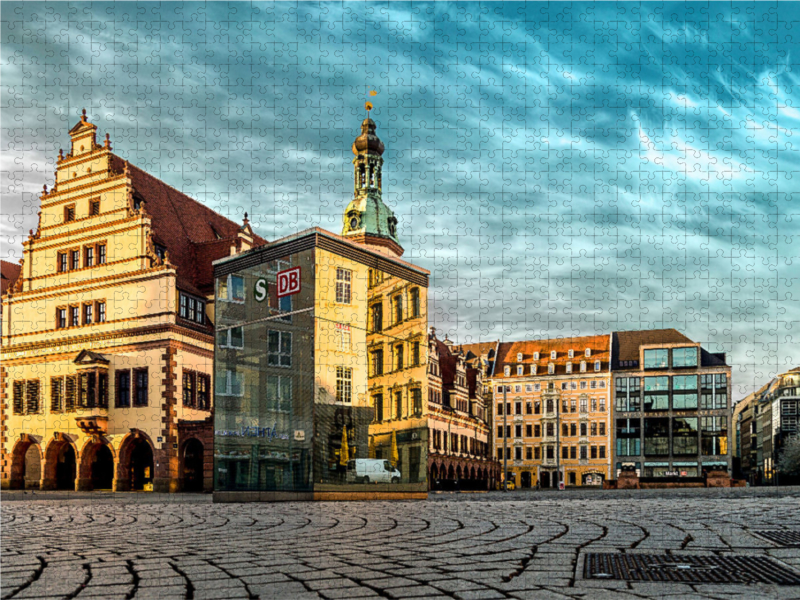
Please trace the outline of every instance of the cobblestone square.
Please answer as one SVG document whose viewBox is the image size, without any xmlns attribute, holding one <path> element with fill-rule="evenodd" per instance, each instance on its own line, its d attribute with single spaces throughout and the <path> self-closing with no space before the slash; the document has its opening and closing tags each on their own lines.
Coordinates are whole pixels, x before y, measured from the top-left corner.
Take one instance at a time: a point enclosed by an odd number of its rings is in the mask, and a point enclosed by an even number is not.
<svg viewBox="0 0 800 600">
<path fill-rule="evenodd" d="M 706 583 L 629 581 L 609 577 L 585 578 L 584 562 L 589 553 L 669 555 L 670 568 L 681 570 L 681 556 L 772 557 L 778 566 L 800 576 L 800 548 L 782 547 L 753 532 L 760 531 L 800 531 L 800 488 L 743 488 L 682 490 L 493 492 L 486 494 L 432 494 L 428 501 L 337 503 L 216 504 L 204 495 L 2 493 L 2 598 L 207 599 L 244 598 L 276 599 L 411 598 L 493 599 L 624 598 L 800 598 L 800 585 Z"/>
</svg>

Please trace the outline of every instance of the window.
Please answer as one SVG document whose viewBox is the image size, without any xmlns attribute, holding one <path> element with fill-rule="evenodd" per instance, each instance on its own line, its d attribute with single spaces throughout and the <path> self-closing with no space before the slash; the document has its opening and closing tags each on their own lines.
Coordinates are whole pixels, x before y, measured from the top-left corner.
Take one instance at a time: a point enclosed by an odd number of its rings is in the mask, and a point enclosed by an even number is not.
<svg viewBox="0 0 800 600">
<path fill-rule="evenodd" d="M 394 419 L 402 419 L 403 413 L 403 404 L 402 391 L 399 390 L 394 392 Z M 457 446 L 457 437 L 454 433 L 451 445 L 452 445 L 452 450 L 456 452 Z"/>
<path fill-rule="evenodd" d="M 601 369 L 601 361 L 595 361 L 594 364 L 594 370 L 595 372 L 599 372 Z"/>
<path fill-rule="evenodd" d="M 686 348 L 674 348 L 672 351 L 672 364 L 673 368 L 697 367 L 697 348 L 693 347 L 688 347 Z"/>
<path fill-rule="evenodd" d="M 533 454 L 532 447 L 528 446 L 527 448 L 526 446 L 526 460 L 532 460 Z"/>
<path fill-rule="evenodd" d="M 199 373 L 197 375 L 197 408 L 200 410 L 210 410 L 210 402 L 211 380 L 210 375 Z"/>
<path fill-rule="evenodd" d="M 392 303 L 394 316 L 394 324 L 400 324 L 403 320 L 403 309 L 402 296 L 398 295 L 392 299 Z"/>
<path fill-rule="evenodd" d="M 51 377 L 50 389 L 51 393 L 51 400 L 50 413 L 59 413 L 63 411 L 63 377 Z"/>
<path fill-rule="evenodd" d="M 574 460 L 577 459 L 577 447 L 575 446 L 571 446 L 570 449 L 570 459 Z"/>
<path fill-rule="evenodd" d="M 533 429 L 532 425 L 530 424 L 526 424 L 525 427 L 525 436 L 528 437 L 532 437 Z"/>
<path fill-rule="evenodd" d="M 351 403 L 352 399 L 352 368 L 348 367 L 338 366 L 336 368 L 336 401 L 342 403 Z"/>
<path fill-rule="evenodd" d="M 583 438 L 587 436 L 587 423 L 583 422 L 585 423 L 580 423 L 580 434 Z"/>
<path fill-rule="evenodd" d="M 568 352 L 568 358 L 570 359 L 574 358 L 574 351 L 573 349 L 569 349 Z"/>
<path fill-rule="evenodd" d="M 80 252 L 76 250 L 72 250 L 70 254 L 71 254 L 71 269 L 76 270 L 80 268 Z"/>
<path fill-rule="evenodd" d="M 669 349 L 644 349 L 644 369 L 651 369 L 668 368 L 668 359 Z"/>
<path fill-rule="evenodd" d="M 40 404 L 39 393 L 40 395 L 40 383 L 38 379 L 36 380 L 15 380 L 13 383 L 13 410 L 14 414 L 34 414 L 39 412 Z"/>
<path fill-rule="evenodd" d="M 534 424 L 534 437 L 541 437 L 541 425 L 539 424 Z"/>
<path fill-rule="evenodd" d="M 394 357 L 393 362 L 395 370 L 400 370 L 404 368 L 404 352 L 403 343 L 393 346 Z"/>
<path fill-rule="evenodd" d="M 598 434 L 598 425 L 596 422 L 592 422 L 590 426 L 590 435 L 593 436 L 597 436 Z"/>
<path fill-rule="evenodd" d="M 84 267 L 90 267 L 94 266 L 94 247 L 85 247 L 84 250 Z"/>
<path fill-rule="evenodd" d="M 522 365 L 517 365 L 517 375 L 520 376 L 524 375 L 524 366 Z"/>
<path fill-rule="evenodd" d="M 96 216 L 100 214 L 100 201 L 98 200 L 93 200 L 95 201 L 90 201 L 90 208 L 89 212 L 90 216 Z"/>
<path fill-rule="evenodd" d="M 632 411 L 638 411 L 640 408 L 640 380 L 636 377 L 631 378 L 619 377 L 615 379 L 615 387 L 616 409 L 619 412 Z"/>
<path fill-rule="evenodd" d="M 669 418 L 644 418 L 644 451 L 645 455 L 669 455 Z"/>
<path fill-rule="evenodd" d="M 669 377 L 665 376 L 660 377 L 644 377 L 644 395 L 643 406 L 645 411 L 669 410 Z"/>
<path fill-rule="evenodd" d="M 500 426 L 497 426 L 497 438 L 502 439 L 504 436 L 504 428 L 502 425 L 498 425 Z"/>
<path fill-rule="evenodd" d="M 382 349 L 378 349 L 371 352 L 371 358 L 372 376 L 378 376 L 383 375 L 383 369 L 384 353 Z"/>
<path fill-rule="evenodd" d="M 551 460 L 554 459 L 554 447 L 552 446 L 547 446 L 546 449 L 546 455 L 547 459 Z"/>
<path fill-rule="evenodd" d="M 518 424 L 517 423 L 514 430 L 516 439 L 517 438 L 521 438 L 522 436 L 522 425 Z"/>
<path fill-rule="evenodd" d="M 58 272 L 66 272 L 68 269 L 68 258 L 66 252 L 58 252 L 57 269 Z"/>
<path fill-rule="evenodd" d="M 554 350 L 550 352 L 550 358 L 551 360 L 555 360 L 557 357 L 557 352 Z"/>
<path fill-rule="evenodd" d="M 567 423 L 562 423 L 562 435 L 563 437 L 567 437 L 569 434 L 569 427 Z"/>
<path fill-rule="evenodd" d="M 234 396 L 243 396 L 243 373 L 232 370 L 226 370 L 218 375 L 217 392 L 219 395 Z"/>
<path fill-rule="evenodd" d="M 527 403 L 526 401 L 526 414 L 529 415 L 533 414 L 533 406 L 532 402 L 528 401 Z"/>
<path fill-rule="evenodd" d="M 599 435 L 601 436 L 605 436 L 606 434 L 606 423 L 604 422 L 600 422 L 599 425 Z"/>
<path fill-rule="evenodd" d="M 538 352 L 534 352 L 533 355 L 533 359 L 537 361 L 540 360 L 540 353 Z"/>
<path fill-rule="evenodd" d="M 243 337 L 243 327 L 239 326 L 224 330 L 218 331 L 218 344 L 220 348 L 229 348 L 242 349 L 244 344 Z"/>
<path fill-rule="evenodd" d="M 205 324 L 205 303 L 200 300 L 182 293 L 180 294 L 179 311 L 179 317 L 201 324 Z"/>
<path fill-rule="evenodd" d="M 374 421 L 378 422 L 382 422 L 384 418 L 383 394 L 375 394 L 372 398 L 374 413 Z M 435 433 L 440 434 L 440 431 Z"/>
<path fill-rule="evenodd" d="M 522 413 L 522 402 L 515 402 L 515 414 L 517 415 L 521 415 Z"/>
<path fill-rule="evenodd" d="M 167 248 L 163 245 L 155 242 L 154 246 L 154 250 L 157 257 L 161 262 L 165 261 L 167 253 Z"/>
<path fill-rule="evenodd" d="M 290 412 L 292 407 L 292 401 L 293 381 L 291 377 L 287 376 L 267 376 L 267 385 L 266 396 L 267 410 L 281 412 Z"/>
<path fill-rule="evenodd" d="M 554 437 L 555 435 L 555 427 L 553 423 L 547 423 L 546 426 L 546 436 L 549 437 Z"/>
<path fill-rule="evenodd" d="M 218 279 L 217 297 L 219 300 L 238 303 L 243 303 L 245 299 L 244 278 L 236 275 L 230 275 L 225 279 Z"/>
<path fill-rule="evenodd" d="M 184 371 L 183 376 L 183 392 L 182 396 L 183 402 L 183 406 L 190 407 L 194 407 L 196 403 L 196 376 L 194 372 Z"/>
<path fill-rule="evenodd" d="M 597 446 L 594 446 L 594 445 L 590 447 L 590 458 L 593 459 L 597 459 Z"/>
<path fill-rule="evenodd" d="M 596 398 L 592 398 L 591 401 L 591 412 L 597 412 L 597 400 Z"/>
<path fill-rule="evenodd" d="M 580 447 L 580 459 L 583 460 L 587 460 L 588 458 L 588 450 L 587 446 L 583 445 L 581 446 Z"/>
<path fill-rule="evenodd" d="M 338 350 L 344 352 L 349 352 L 351 349 L 351 331 L 349 326 L 340 324 L 337 323 L 335 329 L 336 333 L 337 347 Z"/>
<path fill-rule="evenodd" d="M 382 303 L 376 303 L 371 306 L 370 311 L 371 309 L 372 331 L 374 332 L 378 332 L 382 331 Z"/>
<path fill-rule="evenodd" d="M 138 368 L 133 370 L 133 381 L 134 385 L 133 396 L 133 404 L 140 407 L 147 406 L 149 393 L 148 392 L 148 368 Z"/>
<path fill-rule="evenodd" d="M 690 418 L 673 418 L 672 423 L 672 436 L 673 438 L 672 451 L 674 455 L 696 455 L 698 452 L 698 420 L 695 416 Z"/>
<path fill-rule="evenodd" d="M 539 460 L 541 456 L 541 450 L 538 446 L 534 448 L 534 458 L 535 460 Z"/>
<path fill-rule="evenodd" d="M 580 413 L 584 413 L 588 412 L 588 399 L 584 397 L 580 399 Z"/>
<path fill-rule="evenodd" d="M 599 458 L 601 459 L 605 459 L 606 457 L 606 447 L 604 446 L 600 446 L 598 447 L 599 451 Z"/>
<path fill-rule="evenodd" d="M 106 303 L 103 301 L 99 301 L 95 303 L 96 309 L 96 322 L 101 323 L 106 322 Z"/>
<path fill-rule="evenodd" d="M 421 346 L 420 342 L 416 341 L 412 343 L 412 366 L 419 366 L 421 363 Z"/>
<path fill-rule="evenodd" d="M 710 417 L 701 417 L 701 440 L 702 454 L 707 456 L 718 455 L 726 455 L 728 450 L 727 437 L 727 416 L 714 416 Z"/>
<path fill-rule="evenodd" d="M 96 406 L 96 375 L 93 371 L 92 373 L 84 373 L 79 375 L 79 382 L 80 386 L 79 391 L 79 406 L 83 408 L 92 408 Z"/>
<path fill-rule="evenodd" d="M 569 447 L 565 446 L 562 446 L 562 459 L 568 459 L 569 457 Z"/>
<path fill-rule="evenodd" d="M 337 268 L 336 273 L 336 281 L 335 294 L 337 303 L 347 304 L 351 304 L 351 285 L 352 271 L 347 269 Z"/>
<path fill-rule="evenodd" d="M 98 265 L 106 263 L 106 244 L 99 244 L 97 247 L 97 263 Z"/>
<path fill-rule="evenodd" d="M 571 362 L 568 362 L 566 366 L 566 373 L 572 373 L 573 369 L 573 366 Z"/>
<path fill-rule="evenodd" d="M 562 413 L 567 413 L 568 409 L 568 402 L 567 400 L 563 400 L 561 409 Z"/>
<path fill-rule="evenodd" d="M 587 365 L 586 361 L 581 361 L 580 366 L 580 372 L 584 373 L 587 369 Z"/>
<path fill-rule="evenodd" d="M 585 351 L 585 357 L 591 357 L 591 350 L 590 348 L 586 348 Z"/>
<path fill-rule="evenodd" d="M 15 380 L 13 383 L 13 413 L 19 415 L 24 414 L 24 409 L 25 405 L 24 400 L 24 394 L 25 382 L 20 380 Z"/>
<path fill-rule="evenodd" d="M 56 328 L 65 328 L 67 325 L 67 308 L 58 308 L 56 312 Z"/>
<path fill-rule="evenodd" d="M 75 205 L 70 205 L 65 207 L 64 208 L 64 222 L 71 222 L 75 220 Z"/>
<path fill-rule="evenodd" d="M 599 411 L 601 412 L 605 412 L 606 410 L 606 403 L 605 398 L 600 398 L 599 401 Z"/>
<path fill-rule="evenodd" d="M 77 385 L 77 376 L 65 376 L 65 395 L 64 393 L 65 409 L 66 412 L 74 412 L 76 407 Z"/>
<path fill-rule="evenodd" d="M 93 320 L 93 306 L 91 303 L 83 305 L 83 321 L 84 325 L 92 324 Z"/>
<path fill-rule="evenodd" d="M 273 366 L 288 367 L 292 367 L 292 335 L 290 332 L 269 330 L 268 333 L 268 365 Z"/>
<path fill-rule="evenodd" d="M 511 372 L 510 366 L 505 366 L 504 369 L 504 375 L 506 376 L 510 376 L 510 372 Z"/>
<path fill-rule="evenodd" d="M 75 327 L 80 325 L 80 306 L 70 306 L 70 326 Z"/>
<path fill-rule="evenodd" d="M 555 366 L 553 363 L 549 363 L 548 366 L 548 374 L 554 374 L 555 372 Z"/>
<path fill-rule="evenodd" d="M 411 318 L 418 318 L 421 314 L 420 299 L 419 288 L 414 288 L 410 290 L 411 313 Z"/>
<path fill-rule="evenodd" d="M 534 404 L 534 414 L 538 415 L 539 414 L 541 413 L 541 402 L 537 401 L 535 401 Z"/>
<path fill-rule="evenodd" d="M 423 412 L 422 399 L 422 390 L 419 388 L 415 388 L 411 390 L 411 394 L 413 409 L 413 416 L 421 416 Z"/>
</svg>

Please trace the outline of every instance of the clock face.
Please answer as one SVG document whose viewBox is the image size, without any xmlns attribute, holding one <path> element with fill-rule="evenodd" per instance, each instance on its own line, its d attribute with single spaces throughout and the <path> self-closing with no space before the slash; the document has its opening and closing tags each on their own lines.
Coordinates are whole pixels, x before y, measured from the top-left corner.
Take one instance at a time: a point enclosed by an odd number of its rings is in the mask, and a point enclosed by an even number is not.
<svg viewBox="0 0 800 600">
<path fill-rule="evenodd" d="M 351 229 L 357 229 L 359 224 L 359 221 L 357 217 L 353 217 L 350 221 L 350 225 Z"/>
</svg>

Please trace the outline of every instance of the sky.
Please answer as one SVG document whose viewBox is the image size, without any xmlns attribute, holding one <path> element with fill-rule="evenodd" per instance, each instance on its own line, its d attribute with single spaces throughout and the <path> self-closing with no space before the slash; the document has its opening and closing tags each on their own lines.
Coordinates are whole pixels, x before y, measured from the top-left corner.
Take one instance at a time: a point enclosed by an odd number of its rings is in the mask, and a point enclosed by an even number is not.
<svg viewBox="0 0 800 600">
<path fill-rule="evenodd" d="M 800 157 L 794 147 L 800 121 L 796 98 L 800 5 L 793 3 L 348 3 L 162 3 L 3 2 L 0 66 L 0 191 L 0 258 L 17 262 L 28 230 L 36 226 L 41 186 L 53 183 L 56 158 L 84 107 L 102 138 L 108 131 L 115 153 L 234 220 L 247 213 L 256 232 L 271 240 L 314 225 L 340 233 L 343 210 L 352 196 L 352 146 L 370 98 L 378 132 L 384 143 L 383 199 L 397 213 L 405 258 L 431 271 L 429 324 L 460 343 L 590 335 L 630 329 L 675 328 L 713 352 L 726 352 L 733 369 L 734 401 L 800 363 L 800 268 Z"/>
</svg>

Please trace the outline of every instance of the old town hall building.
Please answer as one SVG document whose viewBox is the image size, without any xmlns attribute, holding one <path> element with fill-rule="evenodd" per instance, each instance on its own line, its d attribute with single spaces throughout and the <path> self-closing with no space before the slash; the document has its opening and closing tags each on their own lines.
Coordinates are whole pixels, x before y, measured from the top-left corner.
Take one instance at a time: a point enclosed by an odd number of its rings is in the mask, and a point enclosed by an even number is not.
<svg viewBox="0 0 800 600">
<path fill-rule="evenodd" d="M 4 488 L 151 490 L 160 491 L 211 489 L 212 449 L 211 429 L 213 340 L 213 286 L 212 261 L 264 243 L 247 224 L 234 223 L 113 154 L 108 134 L 103 144 L 96 143 L 96 126 L 87 120 L 85 113 L 70 131 L 71 149 L 59 155 L 53 188 L 42 192 L 38 226 L 24 242 L 20 273 L 2 297 L 2 359 L 1 380 L 2 484 Z"/>
</svg>

